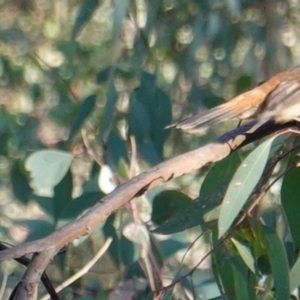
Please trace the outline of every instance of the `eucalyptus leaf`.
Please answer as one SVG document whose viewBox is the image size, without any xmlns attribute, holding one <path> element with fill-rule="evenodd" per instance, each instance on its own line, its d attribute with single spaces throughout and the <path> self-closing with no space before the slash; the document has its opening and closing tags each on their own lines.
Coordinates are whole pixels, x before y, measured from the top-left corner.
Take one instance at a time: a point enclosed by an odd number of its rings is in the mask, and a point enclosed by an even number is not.
<svg viewBox="0 0 300 300">
<path fill-rule="evenodd" d="M 235 173 L 227 190 L 222 203 L 218 225 L 219 231 L 219 238 L 223 236 L 227 231 L 232 224 L 253 191 L 261 176 L 264 170 L 266 164 L 268 160 L 274 141 L 276 137 L 272 137 L 267 140 L 254 149 L 246 158 L 242 163 Z"/>
<path fill-rule="evenodd" d="M 71 165 L 73 159 L 73 155 L 68 152 L 57 150 L 50 150 L 40 150 L 33 153 L 26 159 L 25 164 L 26 169 L 30 172 L 31 181 L 31 185 L 34 189 L 45 188 L 54 188 L 63 178 L 67 172 Z"/>
</svg>

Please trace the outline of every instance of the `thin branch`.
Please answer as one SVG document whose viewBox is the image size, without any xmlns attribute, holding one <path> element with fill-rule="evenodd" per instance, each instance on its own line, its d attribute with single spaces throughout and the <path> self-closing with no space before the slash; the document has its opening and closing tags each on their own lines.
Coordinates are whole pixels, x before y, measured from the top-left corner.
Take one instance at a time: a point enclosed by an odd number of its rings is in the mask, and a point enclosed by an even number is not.
<svg viewBox="0 0 300 300">
<path fill-rule="evenodd" d="M 93 258 L 81 269 L 72 276 L 55 288 L 55 291 L 58 293 L 66 287 L 68 286 L 81 277 L 88 272 L 93 265 L 100 259 L 107 250 L 113 240 L 111 237 L 109 237 Z M 46 300 L 50 299 L 49 295 L 45 295 L 39 300 Z"/>
<path fill-rule="evenodd" d="M 276 124 L 270 121 L 258 128 L 254 122 L 237 128 L 225 134 L 213 142 L 195 150 L 180 155 L 158 165 L 136 176 L 120 185 L 112 192 L 101 199 L 81 217 L 70 223 L 60 228 L 45 238 L 23 244 L 4 251 L 0 252 L 0 261 L 16 258 L 30 253 L 39 252 L 33 256 L 32 260 L 22 280 L 22 284 L 18 290 L 25 290 L 29 287 L 34 290 L 36 290 L 39 278 L 50 261 L 60 249 L 73 240 L 88 233 L 113 212 L 134 198 L 142 195 L 149 189 L 162 184 L 172 179 L 194 171 L 201 168 L 206 165 L 223 159 L 231 154 L 235 150 L 245 145 L 277 131 L 281 129 L 290 127 L 296 123 Z M 20 296 L 16 296 L 16 300 L 34 299 L 28 297 L 27 293 L 23 292 Z"/>
<path fill-rule="evenodd" d="M 3 299 L 3 297 L 5 290 L 7 284 L 8 274 L 7 270 L 4 269 L 2 272 L 2 279 L 0 291 L 0 299 Z"/>
</svg>

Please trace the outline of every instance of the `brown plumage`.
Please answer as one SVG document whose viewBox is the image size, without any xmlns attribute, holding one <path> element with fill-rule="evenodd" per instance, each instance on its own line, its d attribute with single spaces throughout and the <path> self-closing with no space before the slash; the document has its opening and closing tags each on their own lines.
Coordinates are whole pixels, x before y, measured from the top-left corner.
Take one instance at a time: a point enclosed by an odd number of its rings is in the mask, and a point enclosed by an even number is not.
<svg viewBox="0 0 300 300">
<path fill-rule="evenodd" d="M 231 100 L 221 105 L 200 113 L 168 126 L 168 128 L 179 128 L 191 132 L 197 132 L 209 127 L 221 121 L 224 121 L 236 117 L 240 119 L 255 118 L 261 124 L 271 119 L 278 123 L 285 123 L 300 118 L 300 67 L 296 67 L 280 73 L 279 73 L 252 89 L 235 97 Z"/>
</svg>

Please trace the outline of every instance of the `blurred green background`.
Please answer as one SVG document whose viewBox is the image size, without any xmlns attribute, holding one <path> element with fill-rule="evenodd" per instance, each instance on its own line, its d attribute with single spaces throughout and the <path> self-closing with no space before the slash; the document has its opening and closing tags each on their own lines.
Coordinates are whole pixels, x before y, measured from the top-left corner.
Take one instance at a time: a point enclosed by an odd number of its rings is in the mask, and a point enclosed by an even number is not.
<svg viewBox="0 0 300 300">
<path fill-rule="evenodd" d="M 42 237 L 75 218 L 121 182 L 172 156 L 205 144 L 223 132 L 237 125 L 234 121 L 211 129 L 201 138 L 175 130 L 164 130 L 168 124 L 204 109 L 217 105 L 278 72 L 298 64 L 300 59 L 300 1 L 210 0 L 87 0 L 83 1 L 41 0 L 0 1 L 0 240 L 13 244 Z M 162 224 L 190 204 L 191 199 L 197 198 L 200 185 L 209 167 L 202 171 L 187 175 L 163 187 L 178 191 L 164 191 L 160 187 L 110 217 L 107 222 L 82 240 L 76 241 L 68 247 L 67 254 L 58 258 L 49 269 L 56 285 L 86 263 L 107 236 L 114 236 L 109 254 L 91 272 L 62 293 L 62 299 L 132 299 L 117 297 L 118 292 L 146 299 L 151 295 L 148 281 L 170 283 L 177 274 L 182 256 L 200 232 L 199 228 L 157 237 L 146 230 Z M 210 264 L 206 263 L 197 275 L 196 283 L 182 280 L 182 285 L 173 292 L 173 299 L 207 299 L 215 298 L 221 295 L 211 273 Z M 23 269 L 15 263 L 2 265 L 2 285 L 7 296 L 15 285 Z M 190 251 L 182 266 L 185 271 L 194 266 L 209 248 L 207 238 Z M 131 226 L 142 226 L 141 234 L 146 236 L 146 243 L 132 239 Z M 174 232 L 203 223 L 204 212 L 197 217 L 193 216 L 190 224 L 175 228 Z M 150 262 L 142 256 L 144 243 L 152 249 Z M 144 278 L 142 287 L 137 288 L 130 282 L 135 278 Z M 55 150 L 46 153 L 52 163 L 43 165 L 44 158 L 42 149 Z M 235 167 L 240 158 L 233 158 Z M 255 299 L 253 295 L 249 291 L 249 299 Z"/>
</svg>

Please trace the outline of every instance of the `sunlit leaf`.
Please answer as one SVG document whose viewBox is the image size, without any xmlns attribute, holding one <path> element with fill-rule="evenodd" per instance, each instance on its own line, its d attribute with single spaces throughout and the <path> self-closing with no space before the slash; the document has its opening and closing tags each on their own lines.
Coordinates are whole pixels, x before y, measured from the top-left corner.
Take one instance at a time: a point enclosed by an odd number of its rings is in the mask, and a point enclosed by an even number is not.
<svg viewBox="0 0 300 300">
<path fill-rule="evenodd" d="M 248 155 L 234 175 L 225 195 L 222 203 L 219 221 L 218 225 L 219 231 L 219 237 L 222 237 L 226 232 L 234 221 L 248 199 L 259 180 L 267 162 L 273 142 L 276 137 L 272 137 L 260 145 Z"/>
<path fill-rule="evenodd" d="M 255 261 L 251 252 L 249 248 L 236 239 L 235 238 L 231 238 L 231 240 L 234 244 L 238 251 L 241 257 L 250 270 L 254 273 L 255 273 Z"/>
<path fill-rule="evenodd" d="M 42 150 L 35 152 L 28 157 L 25 163 L 25 168 L 30 172 L 31 180 L 32 178 L 31 185 L 32 187 L 37 189 L 42 188 L 52 188 L 58 184 L 62 179 L 65 175 L 70 167 L 73 159 L 73 155 L 68 152 L 61 151 L 57 150 Z"/>
<path fill-rule="evenodd" d="M 129 0 L 115 0 L 115 4 L 114 9 L 115 9 L 114 14 L 113 24 L 112 37 L 113 41 L 115 42 L 119 35 L 121 28 L 122 23 L 127 11 Z"/>
<path fill-rule="evenodd" d="M 293 292 L 296 288 L 300 286 L 300 256 L 298 256 L 297 259 L 292 268 L 289 275 L 290 283 L 290 292 Z"/>
</svg>

